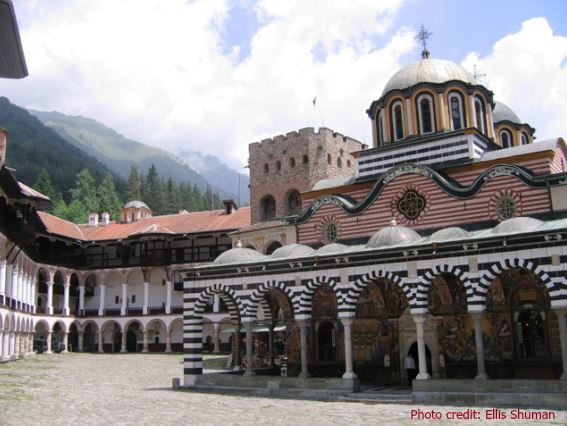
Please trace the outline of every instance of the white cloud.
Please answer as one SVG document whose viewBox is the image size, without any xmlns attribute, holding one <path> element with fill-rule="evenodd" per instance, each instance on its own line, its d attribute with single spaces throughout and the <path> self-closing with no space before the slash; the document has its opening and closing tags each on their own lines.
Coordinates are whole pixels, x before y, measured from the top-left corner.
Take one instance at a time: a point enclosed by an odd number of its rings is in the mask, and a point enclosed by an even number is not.
<svg viewBox="0 0 567 426">
<path fill-rule="evenodd" d="M 567 37 L 556 35 L 545 18 L 533 18 L 523 23 L 520 31 L 505 37 L 495 43 L 491 53 L 482 58 L 476 53 L 470 53 L 461 65 L 472 71 L 475 65 L 486 75 L 481 81 L 495 93 L 495 100 L 501 101 L 513 109 L 521 119 L 536 128 L 536 136 L 541 140 L 566 135 L 567 97 Z"/>
<path fill-rule="evenodd" d="M 252 39 L 250 54 L 238 64 L 238 45 L 225 54 L 222 48 L 223 26 L 230 15 L 230 4 L 225 0 L 169 1 L 149 0 L 68 0 L 49 1 L 30 0 L 16 5 L 30 76 L 22 81 L 0 81 L 1 93 L 22 106 L 92 117 L 134 139 L 174 151 L 186 147 L 217 155 L 232 164 L 241 166 L 247 157 L 248 142 L 307 126 L 318 127 L 322 122 L 333 129 L 370 142 L 370 124 L 364 111 L 379 95 L 388 77 L 399 68 L 401 56 L 411 51 L 415 44 L 411 31 L 402 28 L 386 46 L 376 49 L 371 41 L 390 27 L 402 0 L 298 1 L 264 0 L 252 5 L 259 18 L 259 27 Z M 313 96 L 319 97 L 317 110 L 310 104 Z"/>
</svg>

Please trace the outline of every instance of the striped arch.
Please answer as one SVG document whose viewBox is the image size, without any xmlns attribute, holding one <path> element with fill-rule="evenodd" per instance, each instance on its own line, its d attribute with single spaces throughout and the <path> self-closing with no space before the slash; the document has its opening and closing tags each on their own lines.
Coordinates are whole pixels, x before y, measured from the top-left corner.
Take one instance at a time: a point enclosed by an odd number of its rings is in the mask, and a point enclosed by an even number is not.
<svg viewBox="0 0 567 426">
<path fill-rule="evenodd" d="M 401 277 L 397 274 L 379 269 L 362 275 L 352 284 L 345 297 L 345 307 L 344 311 L 354 314 L 359 297 L 362 292 L 368 285 L 370 283 L 382 278 L 389 280 L 396 284 L 403 292 L 408 300 L 408 304 L 412 307 L 414 297 L 408 284 L 404 283 Z"/>
<path fill-rule="evenodd" d="M 492 264 L 488 270 L 486 270 L 480 279 L 477 289 L 477 294 L 482 302 L 483 307 L 485 307 L 487 293 L 490 286 L 494 280 L 496 278 L 503 272 L 512 268 L 519 268 L 531 271 L 536 275 L 545 286 L 549 294 L 551 295 L 553 290 L 554 284 L 551 278 L 543 268 L 530 260 L 514 258 L 512 259 L 506 259 Z"/>
<path fill-rule="evenodd" d="M 215 295 L 219 296 L 229 309 L 230 317 L 232 321 L 238 321 L 240 315 L 243 315 L 245 311 L 245 307 L 237 296 L 233 289 L 227 287 L 221 284 L 217 284 L 211 287 L 210 287 L 203 291 L 193 305 L 193 311 L 196 316 L 201 317 L 208 303 L 208 300 Z"/>
<path fill-rule="evenodd" d="M 444 264 L 440 265 L 437 265 L 425 272 L 421 277 L 417 289 L 417 299 L 427 306 L 427 302 L 428 294 L 431 288 L 433 280 L 438 276 L 442 274 L 449 274 L 454 276 L 459 279 L 465 288 L 467 300 L 467 305 L 474 300 L 474 288 L 472 283 L 468 279 L 467 272 L 457 266 L 451 265 Z"/>
<path fill-rule="evenodd" d="M 312 302 L 315 291 L 322 285 L 327 284 L 335 294 L 337 301 L 337 311 L 341 313 L 343 306 L 343 296 L 335 279 L 331 277 L 322 276 L 314 279 L 309 279 L 303 286 L 303 291 L 300 296 L 298 314 L 305 318 L 310 318 L 312 311 Z"/>
<path fill-rule="evenodd" d="M 277 282 L 276 279 L 265 283 L 260 284 L 250 297 L 246 310 L 245 316 L 248 318 L 257 318 L 258 307 L 263 310 L 264 316 L 268 321 L 273 321 L 271 310 L 267 302 L 265 297 L 271 289 L 276 289 L 285 293 L 292 307 L 294 316 L 299 310 L 299 300 L 294 297 L 294 293 L 284 281 Z"/>
</svg>

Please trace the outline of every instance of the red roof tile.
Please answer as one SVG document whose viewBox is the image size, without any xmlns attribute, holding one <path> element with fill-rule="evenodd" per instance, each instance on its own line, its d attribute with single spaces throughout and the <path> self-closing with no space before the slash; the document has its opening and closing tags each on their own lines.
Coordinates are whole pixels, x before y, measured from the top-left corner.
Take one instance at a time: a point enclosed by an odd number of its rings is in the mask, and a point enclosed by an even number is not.
<svg viewBox="0 0 567 426">
<path fill-rule="evenodd" d="M 143 218 L 136 222 L 124 223 L 111 222 L 107 225 L 100 225 L 91 228 L 88 224 L 77 225 L 44 212 L 37 212 L 48 232 L 66 237 L 90 241 L 122 239 L 134 235 L 158 233 L 163 234 L 174 234 L 197 233 L 238 229 L 250 226 L 250 207 L 243 207 L 229 215 L 223 210 L 183 213 Z"/>
</svg>

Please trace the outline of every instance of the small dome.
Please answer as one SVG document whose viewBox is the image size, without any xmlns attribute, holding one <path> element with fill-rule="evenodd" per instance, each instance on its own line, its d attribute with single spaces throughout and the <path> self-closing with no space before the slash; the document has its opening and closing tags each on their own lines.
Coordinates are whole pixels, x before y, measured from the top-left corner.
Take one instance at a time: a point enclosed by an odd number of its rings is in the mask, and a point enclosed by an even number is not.
<svg viewBox="0 0 567 426">
<path fill-rule="evenodd" d="M 432 234 L 430 238 L 430 242 L 440 242 L 465 239 L 469 237 L 469 233 L 465 230 L 459 227 L 449 227 L 437 231 Z"/>
<path fill-rule="evenodd" d="M 392 246 L 396 245 L 409 244 L 421 239 L 421 236 L 416 232 L 410 228 L 395 224 L 397 223 L 393 219 L 390 225 L 379 230 L 371 236 L 366 246 L 368 248 L 379 248 L 387 246 Z"/>
<path fill-rule="evenodd" d="M 322 255 L 341 254 L 346 252 L 349 251 L 349 247 L 345 245 L 337 243 L 332 243 L 323 246 L 316 250 L 315 254 L 318 255 Z"/>
<path fill-rule="evenodd" d="M 215 264 L 223 264 L 243 262 L 254 260 L 263 257 L 261 253 L 255 250 L 247 248 L 236 247 L 228 250 L 219 255 L 214 261 Z"/>
<path fill-rule="evenodd" d="M 277 259 L 286 258 L 293 258 L 312 254 L 316 251 L 314 249 L 308 246 L 294 243 L 294 244 L 285 245 L 277 249 L 271 254 L 271 258 Z"/>
<path fill-rule="evenodd" d="M 492 113 L 493 117 L 493 121 L 495 124 L 504 121 L 509 121 L 518 124 L 522 124 L 521 120 L 511 108 L 504 104 L 500 102 L 495 102 L 494 108 Z"/>
<path fill-rule="evenodd" d="M 454 80 L 462 81 L 468 83 L 477 84 L 472 74 L 459 65 L 449 61 L 438 59 L 423 59 L 401 69 L 390 78 L 383 91 L 382 96 L 393 90 L 397 89 L 402 90 L 413 86 L 419 83 L 442 83 Z"/>
<path fill-rule="evenodd" d="M 144 202 L 136 200 L 132 200 L 125 204 L 123 208 L 144 208 L 149 210 L 149 208 Z"/>
<path fill-rule="evenodd" d="M 492 233 L 497 234 L 506 234 L 513 233 L 530 232 L 534 231 L 542 226 L 543 222 L 537 219 L 529 217 L 513 217 L 515 218 L 508 219 L 502 222 L 492 229 Z"/>
</svg>

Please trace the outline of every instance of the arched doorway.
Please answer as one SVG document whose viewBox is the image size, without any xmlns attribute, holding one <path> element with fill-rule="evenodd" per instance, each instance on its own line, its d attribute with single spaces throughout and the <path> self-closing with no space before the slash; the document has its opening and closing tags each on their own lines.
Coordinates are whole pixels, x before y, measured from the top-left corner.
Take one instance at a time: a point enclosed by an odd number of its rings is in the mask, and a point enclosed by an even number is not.
<svg viewBox="0 0 567 426">
<path fill-rule="evenodd" d="M 353 334 L 352 338 L 354 370 L 361 381 L 383 385 L 401 384 L 403 375 L 403 362 L 400 362 L 406 354 L 400 354 L 400 317 L 408 308 L 408 301 L 400 286 L 391 280 L 381 278 L 367 284 L 358 297 L 356 307 L 356 314 L 353 326 Z"/>
<path fill-rule="evenodd" d="M 325 362 L 333 362 L 337 360 L 337 339 L 335 325 L 329 321 L 324 321 L 319 324 L 317 331 L 318 353 L 318 361 Z"/>
<path fill-rule="evenodd" d="M 419 358 L 417 342 L 413 342 L 408 351 L 407 355 L 409 355 L 414 358 L 416 369 L 416 374 L 419 373 Z M 426 360 L 427 372 L 432 376 L 432 365 L 431 352 L 428 345 L 425 343 Z"/>
<path fill-rule="evenodd" d="M 78 331 L 76 323 L 72 323 L 69 329 L 68 342 L 68 350 L 74 352 L 75 352 L 79 351 L 78 342 Z"/>
<path fill-rule="evenodd" d="M 291 215 L 296 215 L 301 212 L 302 204 L 302 199 L 300 194 L 297 189 L 291 189 L 286 195 L 286 214 Z"/>
<path fill-rule="evenodd" d="M 96 332 L 95 323 L 89 322 L 84 326 L 83 341 L 83 352 L 94 352 L 96 349 L 95 344 L 96 346 Z"/>
<path fill-rule="evenodd" d="M 274 219 L 276 212 L 276 203 L 274 197 L 271 195 L 267 195 L 262 198 L 260 205 L 260 221 L 266 221 Z"/>
<path fill-rule="evenodd" d="M 533 272 L 519 268 L 512 268 L 503 272 L 491 284 L 487 293 L 486 303 L 485 356 L 489 378 L 548 379 L 558 378 L 561 372 L 561 365 L 557 360 L 561 359 L 560 345 L 557 332 L 550 332 L 558 328 L 557 318 L 550 306 L 549 294 L 545 286 Z"/>
<path fill-rule="evenodd" d="M 126 352 L 138 352 L 139 341 L 141 346 L 142 339 L 142 329 L 141 325 L 137 320 L 126 325 L 125 330 L 126 328 Z"/>
</svg>

